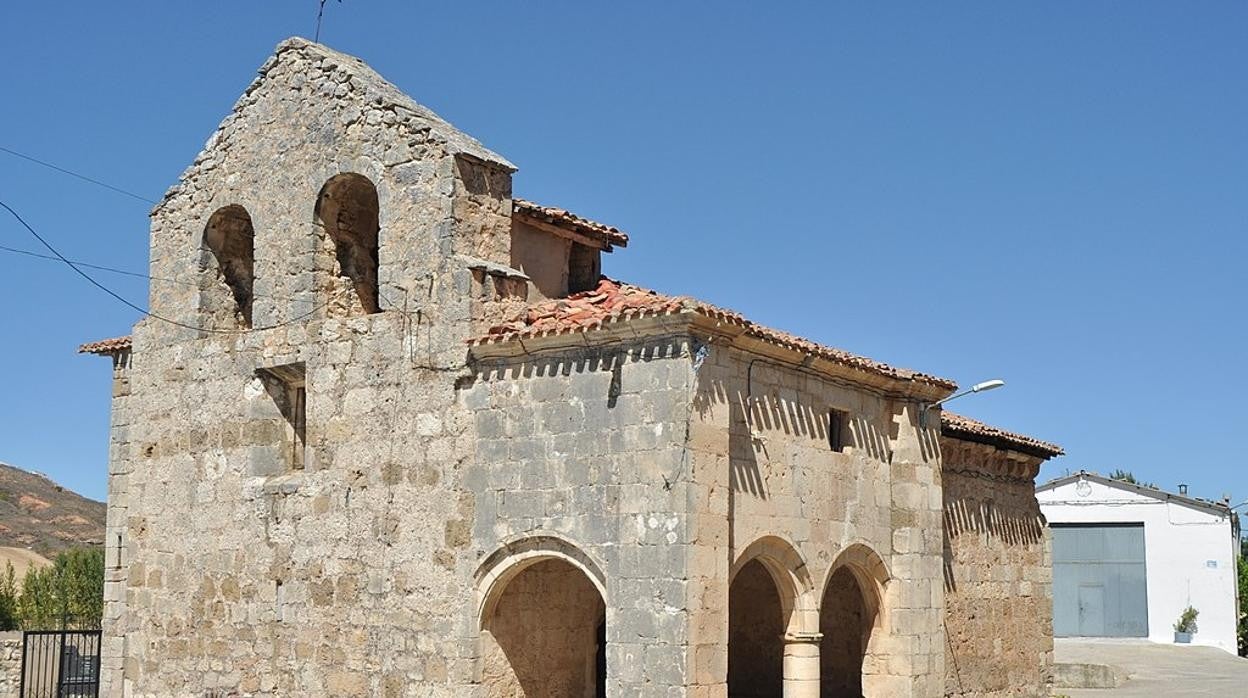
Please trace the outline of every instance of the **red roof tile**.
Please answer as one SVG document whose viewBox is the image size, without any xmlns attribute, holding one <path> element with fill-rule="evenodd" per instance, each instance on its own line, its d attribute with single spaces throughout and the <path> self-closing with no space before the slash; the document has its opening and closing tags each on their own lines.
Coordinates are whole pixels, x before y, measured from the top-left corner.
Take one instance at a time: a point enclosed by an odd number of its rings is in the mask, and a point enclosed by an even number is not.
<svg viewBox="0 0 1248 698">
<path fill-rule="evenodd" d="M 112 338 L 84 344 L 78 348 L 78 353 L 88 353 L 102 355 L 110 355 L 122 351 L 131 349 L 132 344 L 132 340 L 130 336 L 124 336 L 122 337 Z"/>
<path fill-rule="evenodd" d="M 1064 451 L 1061 446 L 1024 435 L 1003 430 L 955 413 L 943 411 L 941 419 L 942 435 L 993 445 L 1045 458 L 1064 455 Z"/>
<path fill-rule="evenodd" d="M 735 312 L 719 308 L 687 296 L 667 296 L 650 290 L 604 278 L 596 289 L 575 294 L 565 298 L 546 301 L 528 308 L 510 321 L 491 328 L 487 334 L 469 342 L 477 345 L 522 338 L 562 334 L 597 328 L 607 324 L 642 317 L 688 312 L 700 314 L 744 329 L 746 334 L 782 347 L 810 354 L 848 367 L 894 379 L 918 382 L 950 390 L 956 388 L 956 384 L 949 380 L 889 365 L 754 323 Z"/>
<path fill-rule="evenodd" d="M 602 242 L 608 246 L 617 245 L 623 247 L 628 245 L 628 235 L 614 227 L 586 219 L 563 209 L 544 206 L 522 199 L 513 199 L 513 213 L 530 217 L 545 223 L 564 228 Z"/>
</svg>

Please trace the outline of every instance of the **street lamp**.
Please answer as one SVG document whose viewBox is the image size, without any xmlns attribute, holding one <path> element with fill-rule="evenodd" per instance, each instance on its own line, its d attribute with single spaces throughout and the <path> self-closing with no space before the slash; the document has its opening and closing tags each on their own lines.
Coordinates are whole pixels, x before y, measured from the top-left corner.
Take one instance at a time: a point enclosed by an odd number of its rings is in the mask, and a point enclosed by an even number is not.
<svg viewBox="0 0 1248 698">
<path fill-rule="evenodd" d="M 955 394 L 923 408 L 920 414 L 920 426 L 926 428 L 926 418 L 928 413 L 931 409 L 943 406 L 945 403 L 970 394 L 983 392 L 999 388 L 1005 386 L 1005 381 L 1000 379 L 991 379 L 976 384 L 967 390 Z"/>
<path fill-rule="evenodd" d="M 969 389 L 960 393 L 955 394 L 939 401 L 930 406 L 932 408 L 941 406 L 945 403 L 969 394 L 983 392 L 999 388 L 1005 385 L 1005 381 L 1000 379 L 992 379 L 975 384 Z"/>
</svg>

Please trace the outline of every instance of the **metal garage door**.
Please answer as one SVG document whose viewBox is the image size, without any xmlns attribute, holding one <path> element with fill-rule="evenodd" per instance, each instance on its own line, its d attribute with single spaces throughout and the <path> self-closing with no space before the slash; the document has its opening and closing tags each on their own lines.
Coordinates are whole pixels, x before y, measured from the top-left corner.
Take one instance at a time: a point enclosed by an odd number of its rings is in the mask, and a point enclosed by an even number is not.
<svg viewBox="0 0 1248 698">
<path fill-rule="evenodd" d="M 1144 535 L 1142 524 L 1052 524 L 1053 561 L 1054 634 L 1059 637 L 1144 637 L 1148 636 Z"/>
</svg>

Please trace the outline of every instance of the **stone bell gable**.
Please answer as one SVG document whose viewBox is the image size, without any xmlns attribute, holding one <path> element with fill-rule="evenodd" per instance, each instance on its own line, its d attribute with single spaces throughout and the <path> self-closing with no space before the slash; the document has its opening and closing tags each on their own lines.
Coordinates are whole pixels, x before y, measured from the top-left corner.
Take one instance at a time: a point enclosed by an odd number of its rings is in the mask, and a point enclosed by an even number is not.
<svg viewBox="0 0 1248 698">
<path fill-rule="evenodd" d="M 444 320 L 454 324 L 468 313 L 450 270 L 464 270 L 467 257 L 502 266 L 511 265 L 511 164 L 409 98 L 358 59 L 297 38 L 282 42 L 195 160 L 152 213 L 152 276 L 184 279 L 190 266 L 196 273 L 196 284 L 152 286 L 152 312 L 213 333 L 260 328 L 307 319 L 356 317 L 421 305 L 427 314 L 445 304 Z"/>
</svg>

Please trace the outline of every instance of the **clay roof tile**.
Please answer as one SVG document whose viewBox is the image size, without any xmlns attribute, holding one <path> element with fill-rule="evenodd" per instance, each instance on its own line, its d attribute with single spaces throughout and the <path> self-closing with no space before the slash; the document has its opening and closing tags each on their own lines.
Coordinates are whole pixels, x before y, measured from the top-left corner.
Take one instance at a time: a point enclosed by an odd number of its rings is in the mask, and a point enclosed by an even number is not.
<svg viewBox="0 0 1248 698">
<path fill-rule="evenodd" d="M 130 336 L 123 336 L 82 344 L 78 349 L 78 353 L 87 353 L 101 355 L 110 355 L 131 349 L 132 345 L 132 340 Z"/>
<path fill-rule="evenodd" d="M 1065 453 L 1061 446 L 1025 435 L 1007 431 L 952 412 L 942 411 L 941 420 L 941 435 L 997 446 L 1048 459 Z"/>
<path fill-rule="evenodd" d="M 470 340 L 470 344 L 481 344 L 542 335 L 552 331 L 566 332 L 632 317 L 688 311 L 740 326 L 751 336 L 781 346 L 806 352 L 831 361 L 867 372 L 895 379 L 913 381 L 951 390 L 957 385 L 949 380 L 889 365 L 838 349 L 821 345 L 807 339 L 756 324 L 737 313 L 685 296 L 670 296 L 603 277 L 595 289 L 580 292 L 561 299 L 543 301 L 521 312 L 514 321 L 492 328 L 485 336 Z"/>
</svg>

